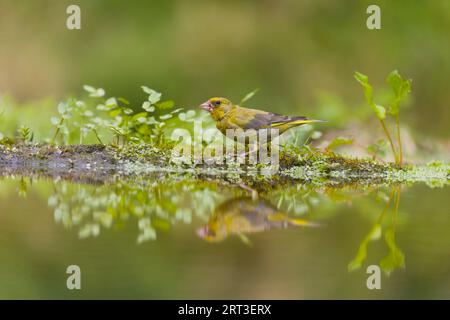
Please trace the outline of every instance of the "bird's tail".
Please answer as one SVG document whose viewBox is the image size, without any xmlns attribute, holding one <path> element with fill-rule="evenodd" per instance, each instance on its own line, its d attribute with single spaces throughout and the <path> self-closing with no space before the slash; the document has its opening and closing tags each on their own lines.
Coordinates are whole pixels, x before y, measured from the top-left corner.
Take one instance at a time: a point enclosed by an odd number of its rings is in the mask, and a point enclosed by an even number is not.
<svg viewBox="0 0 450 320">
<path fill-rule="evenodd" d="M 321 224 L 303 219 L 299 218 L 294 218 L 288 217 L 282 212 L 277 212 L 277 213 L 269 215 L 268 218 L 269 221 L 280 221 L 287 222 L 289 225 L 294 226 L 317 227 L 321 226 Z"/>
<path fill-rule="evenodd" d="M 298 124 L 298 125 L 302 124 L 319 123 L 328 122 L 324 120 L 310 119 L 302 117 L 298 117 L 300 118 L 294 118 L 288 123 L 294 124 Z"/>
<path fill-rule="evenodd" d="M 272 126 L 275 127 L 284 125 L 288 124 L 293 126 L 306 124 L 315 123 L 328 122 L 324 120 L 310 119 L 309 119 L 305 117 L 294 117 L 290 119 L 290 120 L 282 122 L 272 123 Z"/>
<path fill-rule="evenodd" d="M 322 226 L 318 223 L 317 223 L 305 220 L 306 219 L 293 218 L 289 218 L 288 220 L 289 224 L 293 225 L 294 226 L 298 226 L 313 227 L 317 227 Z"/>
</svg>

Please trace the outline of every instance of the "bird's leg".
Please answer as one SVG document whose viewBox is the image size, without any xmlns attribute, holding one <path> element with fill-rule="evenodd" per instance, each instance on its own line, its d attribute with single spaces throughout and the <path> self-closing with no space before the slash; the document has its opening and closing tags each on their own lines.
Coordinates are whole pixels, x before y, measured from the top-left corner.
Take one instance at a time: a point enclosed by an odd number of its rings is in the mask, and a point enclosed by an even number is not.
<svg viewBox="0 0 450 320">
<path fill-rule="evenodd" d="M 258 192 L 254 189 L 253 189 L 246 185 L 242 183 L 238 185 L 240 186 L 238 187 L 241 187 L 243 189 L 251 192 L 251 196 L 253 201 L 254 201 L 258 200 L 259 196 Z"/>
<path fill-rule="evenodd" d="M 237 157 L 242 159 L 244 160 L 240 163 L 247 164 L 257 164 L 257 159 L 258 151 L 257 146 L 253 146 L 253 148 L 251 148 L 252 145 L 245 143 L 243 152 L 239 152 L 238 148 L 235 148 L 236 154 Z M 254 156 L 255 154 L 256 152 L 256 156 Z"/>
</svg>

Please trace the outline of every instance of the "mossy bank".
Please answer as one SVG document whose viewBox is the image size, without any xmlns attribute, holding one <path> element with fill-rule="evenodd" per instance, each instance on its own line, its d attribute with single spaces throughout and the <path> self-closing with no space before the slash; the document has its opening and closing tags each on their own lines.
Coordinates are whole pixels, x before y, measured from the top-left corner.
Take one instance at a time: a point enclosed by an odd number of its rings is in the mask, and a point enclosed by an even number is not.
<svg viewBox="0 0 450 320">
<path fill-rule="evenodd" d="M 450 165 L 436 162 L 423 165 L 398 165 L 390 163 L 382 163 L 374 160 L 343 157 L 332 153 L 312 152 L 305 153 L 299 149 L 281 150 L 279 160 L 279 167 L 270 167 L 262 165 L 248 165 L 233 163 L 212 164 L 196 163 L 174 163 L 170 148 L 161 149 L 146 145 L 130 145 L 125 147 L 96 145 L 85 145 L 63 146 L 20 144 L 0 146 L 0 175 L 12 174 L 29 175 L 37 174 L 70 179 L 103 182 L 112 176 L 153 175 L 158 173 L 165 174 L 176 174 L 179 178 L 187 177 L 202 180 L 214 180 L 258 186 L 265 186 L 288 183 L 305 183 L 335 186 L 353 184 L 368 185 L 425 182 L 430 185 L 442 186 L 450 183 Z"/>
</svg>

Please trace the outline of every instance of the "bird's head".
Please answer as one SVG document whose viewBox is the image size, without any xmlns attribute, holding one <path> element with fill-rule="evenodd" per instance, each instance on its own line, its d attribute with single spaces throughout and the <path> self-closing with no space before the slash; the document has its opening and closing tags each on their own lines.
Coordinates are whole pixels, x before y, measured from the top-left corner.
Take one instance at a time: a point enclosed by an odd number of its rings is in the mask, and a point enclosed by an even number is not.
<svg viewBox="0 0 450 320">
<path fill-rule="evenodd" d="M 199 107 L 211 113 L 212 117 L 216 119 L 216 120 L 219 119 L 231 109 L 233 105 L 231 101 L 225 98 L 218 97 L 214 97 L 201 104 Z"/>
<path fill-rule="evenodd" d="M 197 230 L 197 235 L 204 240 L 208 242 L 219 242 L 224 240 L 226 236 L 220 232 L 216 232 L 213 228 L 211 228 L 207 225 L 206 225 L 198 229 Z"/>
</svg>

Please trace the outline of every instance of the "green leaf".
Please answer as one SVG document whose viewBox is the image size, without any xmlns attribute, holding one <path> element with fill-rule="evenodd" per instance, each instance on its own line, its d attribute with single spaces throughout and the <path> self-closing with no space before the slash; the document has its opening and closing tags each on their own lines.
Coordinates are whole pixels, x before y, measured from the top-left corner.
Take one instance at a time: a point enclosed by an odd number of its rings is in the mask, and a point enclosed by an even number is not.
<svg viewBox="0 0 450 320">
<path fill-rule="evenodd" d="M 379 239 L 381 237 L 382 229 L 381 231 L 381 226 L 379 224 L 375 224 L 374 226 L 366 236 L 361 243 L 358 249 L 357 255 L 356 256 L 348 265 L 348 271 L 353 271 L 359 269 L 367 258 L 368 245 L 370 241 L 374 241 Z"/>
<path fill-rule="evenodd" d="M 148 94 L 149 95 L 148 100 L 151 104 L 154 104 L 160 101 L 161 97 L 161 93 L 158 92 L 150 88 L 145 86 L 141 86 L 144 92 Z"/>
<path fill-rule="evenodd" d="M 251 92 L 245 95 L 243 99 L 240 101 L 240 105 L 243 106 L 244 103 L 252 98 L 253 98 L 253 97 L 259 90 L 259 88 L 255 89 Z"/>
<path fill-rule="evenodd" d="M 112 98 L 107 99 L 105 103 L 106 107 L 111 108 L 113 108 L 117 106 L 118 105 L 117 101 L 114 97 L 110 97 Z"/>
<path fill-rule="evenodd" d="M 111 111 L 110 110 L 109 115 L 110 117 L 114 118 L 121 114 L 122 110 L 121 112 L 121 109 L 116 109 Z"/>
<path fill-rule="evenodd" d="M 84 90 L 88 92 L 90 97 L 98 97 L 96 98 L 103 97 L 105 94 L 105 90 L 101 88 L 99 88 L 97 89 L 89 85 L 85 85 L 83 86 Z"/>
<path fill-rule="evenodd" d="M 179 113 L 179 115 L 178 116 L 181 121 L 185 121 L 190 122 L 194 120 L 196 115 L 196 112 L 193 110 L 189 110 L 186 112 Z"/>
<path fill-rule="evenodd" d="M 126 105 L 129 105 L 130 103 L 129 101 L 124 98 L 120 97 L 116 99 L 118 100 L 116 101 L 118 101 Z"/>
<path fill-rule="evenodd" d="M 384 139 L 381 139 L 377 142 L 373 144 L 372 144 L 367 147 L 367 151 L 371 154 L 375 156 L 378 155 L 382 157 L 385 156 L 386 152 L 387 143 L 386 142 Z"/>
<path fill-rule="evenodd" d="M 368 103 L 375 113 L 377 117 L 381 120 L 384 120 L 386 117 L 386 111 L 384 107 L 380 105 L 377 105 L 373 100 L 373 89 L 368 80 L 368 77 L 365 75 L 356 71 L 354 75 L 355 79 L 363 86 L 364 90 L 364 94 L 366 99 Z"/>
<path fill-rule="evenodd" d="M 395 238 L 395 231 L 392 227 L 385 231 L 385 241 L 389 248 L 389 254 L 382 259 L 380 263 L 380 267 L 389 275 L 392 271 L 396 269 L 405 267 L 405 256 L 401 250 L 397 246 Z"/>
<path fill-rule="evenodd" d="M 378 118 L 382 120 L 386 118 L 386 110 L 383 106 L 375 104 L 371 107 L 373 108 L 375 113 Z"/>
<path fill-rule="evenodd" d="M 353 143 L 353 139 L 344 137 L 336 137 L 330 142 L 326 148 L 327 151 L 331 151 L 336 148 L 343 145 L 349 145 Z"/>
<path fill-rule="evenodd" d="M 98 88 L 95 93 L 94 93 L 89 96 L 99 98 L 104 96 L 105 94 L 105 90 L 101 88 Z"/>
<path fill-rule="evenodd" d="M 145 112 L 140 112 L 142 113 L 135 114 L 132 118 L 132 120 L 136 121 L 143 118 L 144 120 L 147 116 L 147 113 Z"/>
<path fill-rule="evenodd" d="M 123 108 L 123 112 L 127 115 L 131 115 L 133 113 L 133 109 L 129 108 L 125 108 L 124 110 Z"/>
<path fill-rule="evenodd" d="M 184 109 L 182 108 L 178 108 L 172 111 L 170 112 L 173 114 L 179 113 Z"/>
<path fill-rule="evenodd" d="M 387 77 L 386 81 L 391 87 L 394 93 L 394 97 L 389 111 L 392 115 L 398 115 L 399 111 L 399 107 L 400 103 L 404 100 L 411 91 L 412 80 L 408 79 L 404 79 L 398 72 L 397 70 L 393 70 Z"/>
<path fill-rule="evenodd" d="M 175 104 L 174 101 L 170 100 L 166 100 L 168 101 L 164 101 L 156 104 L 156 106 L 160 109 L 164 110 L 165 109 L 169 109 L 173 108 Z"/>
<path fill-rule="evenodd" d="M 123 129 L 122 131 L 120 128 L 112 127 L 111 125 L 110 130 L 112 131 L 117 135 L 124 135 Z"/>
<path fill-rule="evenodd" d="M 65 103 L 61 102 L 62 103 L 59 103 L 57 107 L 59 115 L 60 113 L 61 115 L 66 113 L 67 109 L 67 105 Z"/>
<path fill-rule="evenodd" d="M 89 85 L 85 85 L 84 84 L 83 89 L 89 93 L 95 93 L 96 89 L 93 87 Z"/>
<path fill-rule="evenodd" d="M 164 114 L 166 115 L 161 115 L 159 118 L 162 120 L 167 120 L 173 117 L 173 115 L 171 114 Z"/>
<path fill-rule="evenodd" d="M 54 125 L 59 125 L 59 124 L 61 120 L 60 118 L 56 117 L 51 117 L 51 123 Z"/>
<path fill-rule="evenodd" d="M 155 111 L 155 107 L 151 105 L 152 104 L 148 101 L 145 101 L 142 106 L 142 107 L 145 111 L 150 112 L 150 113 Z"/>
</svg>

